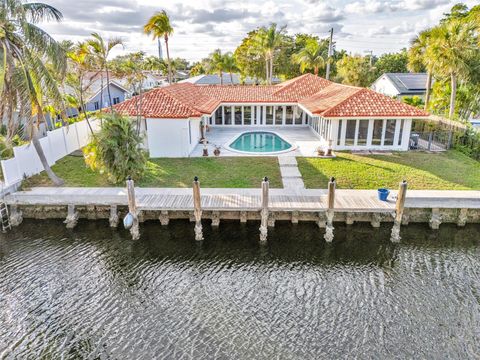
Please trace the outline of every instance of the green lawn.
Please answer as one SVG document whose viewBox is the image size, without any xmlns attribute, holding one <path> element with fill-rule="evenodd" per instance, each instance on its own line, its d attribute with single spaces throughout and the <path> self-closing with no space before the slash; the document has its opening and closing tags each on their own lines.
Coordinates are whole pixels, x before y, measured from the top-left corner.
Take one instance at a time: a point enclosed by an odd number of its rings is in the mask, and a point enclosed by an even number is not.
<svg viewBox="0 0 480 360">
<path fill-rule="evenodd" d="M 300 170 L 307 188 L 326 188 L 329 177 L 334 176 L 337 180 L 337 188 L 352 189 L 376 189 L 380 187 L 397 188 L 400 181 L 404 179 L 408 181 L 410 189 L 480 189 L 480 163 L 454 150 L 435 154 L 419 152 L 395 153 L 391 155 L 380 155 L 372 156 L 356 155 L 348 153 L 337 153 L 337 158 L 333 159 L 307 158 L 297 158 Z"/>
<path fill-rule="evenodd" d="M 271 187 L 282 187 L 281 178 L 277 158 L 273 157 L 224 157 L 220 158 L 172 158 L 150 159 L 145 176 L 141 180 L 136 181 L 136 185 L 144 187 L 191 187 L 194 176 L 198 176 L 202 187 L 249 188 L 259 188 L 263 177 L 268 175 Z M 67 156 L 52 167 L 53 171 L 64 180 L 66 186 L 96 187 L 113 186 L 107 182 L 106 176 L 94 172 L 85 166 L 83 157 Z M 23 188 L 37 186 L 53 186 L 46 174 L 43 172 L 25 181 Z"/>
</svg>

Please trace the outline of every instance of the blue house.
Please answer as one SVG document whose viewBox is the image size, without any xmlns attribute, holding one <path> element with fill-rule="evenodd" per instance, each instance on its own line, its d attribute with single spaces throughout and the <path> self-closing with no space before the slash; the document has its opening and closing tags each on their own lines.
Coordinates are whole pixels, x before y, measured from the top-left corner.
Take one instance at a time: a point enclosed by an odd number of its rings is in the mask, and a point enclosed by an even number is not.
<svg viewBox="0 0 480 360">
<path fill-rule="evenodd" d="M 86 111 L 96 111 L 109 106 L 109 98 L 108 89 L 110 92 L 112 103 L 114 105 L 124 101 L 131 95 L 129 90 L 124 87 L 119 83 L 114 80 L 110 80 L 109 87 L 105 83 L 102 90 L 101 83 L 98 79 L 92 86 L 90 91 L 93 95 L 89 97 L 86 101 Z"/>
</svg>

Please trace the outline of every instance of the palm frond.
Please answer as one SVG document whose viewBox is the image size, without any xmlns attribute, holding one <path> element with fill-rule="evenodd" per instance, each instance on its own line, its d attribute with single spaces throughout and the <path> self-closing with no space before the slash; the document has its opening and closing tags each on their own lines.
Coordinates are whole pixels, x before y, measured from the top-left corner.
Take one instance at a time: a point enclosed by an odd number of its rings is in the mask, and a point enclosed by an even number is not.
<svg viewBox="0 0 480 360">
<path fill-rule="evenodd" d="M 61 21 L 63 17 L 62 13 L 54 7 L 44 3 L 27 3 L 22 5 L 26 14 L 31 20 L 33 23 L 37 23 L 45 21 Z"/>
</svg>

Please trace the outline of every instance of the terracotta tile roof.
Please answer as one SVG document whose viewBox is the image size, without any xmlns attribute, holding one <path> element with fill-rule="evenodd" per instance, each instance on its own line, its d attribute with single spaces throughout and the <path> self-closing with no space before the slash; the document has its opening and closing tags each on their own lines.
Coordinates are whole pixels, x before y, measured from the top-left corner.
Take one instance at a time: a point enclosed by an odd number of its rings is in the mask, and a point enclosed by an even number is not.
<svg viewBox="0 0 480 360">
<path fill-rule="evenodd" d="M 406 104 L 369 89 L 363 88 L 322 113 L 322 116 L 327 117 L 412 117 L 428 117 L 429 114 L 420 109 Z"/>
<path fill-rule="evenodd" d="M 274 86 L 236 85 L 196 85 L 189 83 L 178 83 L 165 87 L 152 90 L 144 94 L 142 100 L 142 116 L 149 118 L 181 118 L 198 117 L 211 114 L 222 103 L 299 103 L 313 114 L 326 117 L 379 117 L 383 116 L 406 117 L 428 117 L 427 113 L 368 89 L 349 86 L 334 83 L 311 74 L 306 74 Z M 134 98 L 115 105 L 116 110 L 121 113 L 132 116 L 137 115 L 136 104 L 137 100 Z"/>
</svg>

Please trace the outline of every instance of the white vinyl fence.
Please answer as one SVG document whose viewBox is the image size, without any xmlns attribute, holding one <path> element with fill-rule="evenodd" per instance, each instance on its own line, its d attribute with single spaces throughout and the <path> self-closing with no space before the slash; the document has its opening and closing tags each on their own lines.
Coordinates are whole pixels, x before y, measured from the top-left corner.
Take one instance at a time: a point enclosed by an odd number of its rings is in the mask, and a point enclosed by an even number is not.
<svg viewBox="0 0 480 360">
<path fill-rule="evenodd" d="M 88 144 L 90 133 L 87 122 L 84 120 L 52 131 L 48 131 L 46 136 L 40 139 L 40 143 L 50 166 L 57 161 L 74 151 Z M 6 160 L 1 160 L 0 163 L 3 174 L 5 187 L 18 183 L 25 177 L 29 177 L 39 173 L 44 170 L 34 146 L 30 144 L 14 147 L 14 157 Z M 92 125 L 93 131 L 97 131 L 100 125 L 99 120 L 91 120 L 90 123 Z"/>
</svg>

